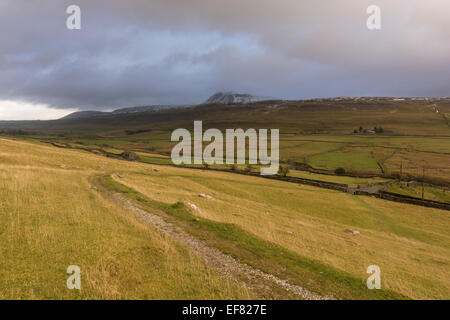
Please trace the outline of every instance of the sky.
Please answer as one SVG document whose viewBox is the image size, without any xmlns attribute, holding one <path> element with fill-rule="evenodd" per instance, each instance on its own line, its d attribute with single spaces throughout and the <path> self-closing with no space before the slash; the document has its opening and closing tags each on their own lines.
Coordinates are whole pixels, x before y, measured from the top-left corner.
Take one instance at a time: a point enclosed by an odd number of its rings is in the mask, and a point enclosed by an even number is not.
<svg viewBox="0 0 450 320">
<path fill-rule="evenodd" d="M 199 104 L 218 91 L 230 91 L 283 99 L 295 99 L 344 96 L 450 96 L 450 1 L 445 0 L 231 0 L 26 0 L 0 0 L 0 120 L 35 119 L 55 119 L 76 110 L 111 110 L 116 108 L 157 104 Z M 67 9 L 71 4 L 81 7 L 81 30 L 70 30 L 66 27 Z M 381 30 L 369 30 L 365 24 L 369 16 L 366 11 L 369 4 L 381 7 Z"/>
</svg>

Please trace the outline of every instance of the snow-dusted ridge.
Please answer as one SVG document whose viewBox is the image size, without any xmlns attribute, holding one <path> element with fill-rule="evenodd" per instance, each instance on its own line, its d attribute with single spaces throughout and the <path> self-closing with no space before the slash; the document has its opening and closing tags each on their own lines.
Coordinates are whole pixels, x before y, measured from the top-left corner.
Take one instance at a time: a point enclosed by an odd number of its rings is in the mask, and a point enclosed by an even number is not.
<svg viewBox="0 0 450 320">
<path fill-rule="evenodd" d="M 205 104 L 216 103 L 225 103 L 223 104 L 232 103 L 246 103 L 267 100 L 271 98 L 264 97 L 260 97 L 254 96 L 250 94 L 246 94 L 229 92 L 217 92 L 210 97 L 204 102 Z"/>
</svg>

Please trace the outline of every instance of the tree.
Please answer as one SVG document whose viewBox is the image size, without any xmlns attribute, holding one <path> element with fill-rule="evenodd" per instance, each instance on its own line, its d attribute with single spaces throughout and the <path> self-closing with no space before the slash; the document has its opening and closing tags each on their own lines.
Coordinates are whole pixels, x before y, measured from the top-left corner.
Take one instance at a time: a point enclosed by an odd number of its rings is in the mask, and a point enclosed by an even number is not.
<svg viewBox="0 0 450 320">
<path fill-rule="evenodd" d="M 279 176 L 286 177 L 288 175 L 289 171 L 289 167 L 287 166 L 280 166 L 278 173 Z"/>
</svg>

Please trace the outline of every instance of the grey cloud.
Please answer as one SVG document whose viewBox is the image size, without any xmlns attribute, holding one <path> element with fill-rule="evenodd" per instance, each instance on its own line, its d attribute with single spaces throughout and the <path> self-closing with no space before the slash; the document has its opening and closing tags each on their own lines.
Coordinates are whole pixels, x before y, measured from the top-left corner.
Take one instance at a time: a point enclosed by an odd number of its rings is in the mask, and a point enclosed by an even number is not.
<svg viewBox="0 0 450 320">
<path fill-rule="evenodd" d="M 447 0 L 376 0 L 382 9 L 383 29 L 372 33 L 365 28 L 366 7 L 374 1 L 358 0 L 324 1 L 272 0 L 219 1 L 215 0 L 95 0 L 62 1 L 54 0 L 31 1 L 21 0 L 1 0 L 0 8 L 0 100 L 23 100 L 35 103 L 44 103 L 61 108 L 100 109 L 158 103 L 198 103 L 217 90 L 230 90 L 250 92 L 259 95 L 292 98 L 362 95 L 421 96 L 449 96 L 448 84 L 450 79 L 450 23 L 448 17 L 450 5 Z M 75 2 L 82 7 L 82 31 L 70 31 L 65 28 L 65 8 Z"/>
</svg>

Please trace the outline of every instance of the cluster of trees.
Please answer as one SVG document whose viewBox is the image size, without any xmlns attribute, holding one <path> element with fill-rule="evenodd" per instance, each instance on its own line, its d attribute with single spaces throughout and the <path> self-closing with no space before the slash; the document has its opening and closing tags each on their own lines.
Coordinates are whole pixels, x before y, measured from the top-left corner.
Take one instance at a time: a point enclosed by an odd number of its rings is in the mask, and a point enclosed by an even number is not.
<svg viewBox="0 0 450 320">
<path fill-rule="evenodd" d="M 356 129 L 352 132 L 355 134 L 359 134 L 376 133 L 384 133 L 384 129 L 381 127 L 374 127 L 373 130 L 362 128 L 364 127 L 360 126 L 359 129 Z"/>
</svg>

